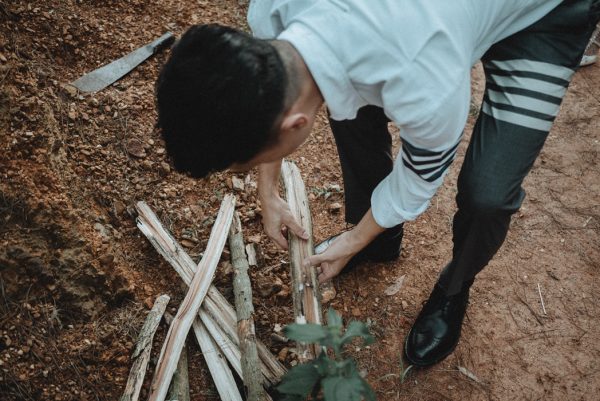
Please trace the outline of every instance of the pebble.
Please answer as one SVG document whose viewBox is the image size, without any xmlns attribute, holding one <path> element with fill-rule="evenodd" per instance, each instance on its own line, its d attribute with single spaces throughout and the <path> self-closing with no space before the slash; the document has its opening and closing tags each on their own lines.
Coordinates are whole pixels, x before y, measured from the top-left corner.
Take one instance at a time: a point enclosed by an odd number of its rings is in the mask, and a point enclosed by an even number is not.
<svg viewBox="0 0 600 401">
<path fill-rule="evenodd" d="M 330 203 L 329 208 L 330 212 L 335 213 L 339 212 L 341 210 L 342 206 L 339 202 L 335 202 L 331 204 Z"/>
<path fill-rule="evenodd" d="M 289 348 L 287 347 L 283 347 L 278 354 L 278 359 L 282 362 L 284 362 L 285 361 L 287 356 L 289 352 Z"/>
</svg>

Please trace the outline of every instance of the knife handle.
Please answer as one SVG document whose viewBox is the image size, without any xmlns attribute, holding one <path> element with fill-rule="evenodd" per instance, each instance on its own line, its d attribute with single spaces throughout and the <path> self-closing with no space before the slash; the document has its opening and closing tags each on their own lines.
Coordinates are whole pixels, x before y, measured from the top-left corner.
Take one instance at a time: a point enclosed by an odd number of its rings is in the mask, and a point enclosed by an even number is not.
<svg viewBox="0 0 600 401">
<path fill-rule="evenodd" d="M 149 46 L 152 50 L 153 54 L 166 48 L 171 46 L 175 40 L 175 36 L 171 32 L 167 32 L 151 43 L 150 42 Z"/>
</svg>

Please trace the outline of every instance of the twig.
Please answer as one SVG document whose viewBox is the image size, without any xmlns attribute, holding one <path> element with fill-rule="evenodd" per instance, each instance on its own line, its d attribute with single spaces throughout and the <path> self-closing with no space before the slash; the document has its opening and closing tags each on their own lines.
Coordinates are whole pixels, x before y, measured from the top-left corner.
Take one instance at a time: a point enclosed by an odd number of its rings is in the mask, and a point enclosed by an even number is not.
<svg viewBox="0 0 600 401">
<path fill-rule="evenodd" d="M 539 283 L 537 283 L 537 287 L 541 303 L 542 308 L 544 315 L 548 315 L 547 314 L 544 302 L 541 291 L 541 288 Z"/>
<path fill-rule="evenodd" d="M 137 401 L 143 382 L 148 362 L 150 358 L 151 349 L 153 337 L 167 306 L 170 299 L 168 295 L 160 295 L 156 300 L 143 325 L 137 340 L 136 347 L 132 355 L 133 363 L 125 390 L 119 401 Z"/>
</svg>

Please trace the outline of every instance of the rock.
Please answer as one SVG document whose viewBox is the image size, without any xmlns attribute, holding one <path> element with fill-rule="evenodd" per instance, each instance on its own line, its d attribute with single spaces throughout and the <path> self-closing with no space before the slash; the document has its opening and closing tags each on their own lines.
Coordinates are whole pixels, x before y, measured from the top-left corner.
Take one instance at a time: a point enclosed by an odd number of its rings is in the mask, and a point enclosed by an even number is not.
<svg viewBox="0 0 600 401">
<path fill-rule="evenodd" d="M 282 289 L 276 294 L 277 297 L 282 298 L 289 298 L 290 294 L 290 288 L 287 286 L 283 285 Z"/>
<path fill-rule="evenodd" d="M 339 213 L 340 209 L 341 211 L 342 206 L 339 202 L 335 202 L 329 205 L 329 211 L 332 213 Z"/>
<path fill-rule="evenodd" d="M 361 310 L 359 309 L 361 308 L 355 307 L 353 308 L 352 309 L 352 315 L 355 317 L 360 317 L 362 314 Z"/>
<path fill-rule="evenodd" d="M 249 242 L 257 244 L 260 243 L 261 238 L 260 234 L 254 234 L 256 235 L 249 236 L 248 239 Z"/>
<path fill-rule="evenodd" d="M 143 143 L 139 140 L 134 138 L 127 141 L 126 146 L 125 146 L 128 153 L 133 156 L 137 158 L 142 158 L 146 156 L 146 154 Z"/>
<path fill-rule="evenodd" d="M 124 203 L 118 200 L 113 203 L 114 210 L 116 215 L 121 215 L 126 209 L 126 207 Z"/>
<path fill-rule="evenodd" d="M 330 302 L 336 297 L 337 293 L 337 292 L 331 281 L 330 281 L 320 285 L 321 295 L 321 303 L 326 304 Z"/>
<path fill-rule="evenodd" d="M 114 255 L 110 254 L 108 254 L 101 256 L 99 259 L 100 264 L 108 267 L 113 265 L 114 259 Z"/>
<path fill-rule="evenodd" d="M 241 179 L 235 176 L 232 176 L 232 187 L 235 191 L 242 192 L 243 192 L 245 188 L 244 181 Z"/>
<path fill-rule="evenodd" d="M 171 169 L 170 165 L 169 164 L 165 162 L 161 162 L 160 165 L 160 171 L 165 175 L 170 173 Z"/>
<path fill-rule="evenodd" d="M 106 239 L 110 238 L 110 235 L 107 229 L 103 224 L 99 223 L 95 223 L 93 227 L 104 239 Z"/>
<path fill-rule="evenodd" d="M 406 310 L 408 308 L 408 304 L 407 301 L 403 300 L 401 302 L 401 306 L 403 310 Z"/>
<path fill-rule="evenodd" d="M 72 85 L 68 84 L 63 84 L 61 86 L 65 93 L 72 97 L 76 97 L 78 93 L 78 92 L 77 88 Z"/>
<path fill-rule="evenodd" d="M 278 354 L 278 359 L 282 362 L 284 362 L 286 359 L 289 352 L 289 348 L 287 347 L 285 347 L 281 349 Z"/>
<path fill-rule="evenodd" d="M 182 239 L 180 242 L 181 245 L 186 248 L 194 248 L 197 244 L 193 241 L 189 239 Z"/>
<path fill-rule="evenodd" d="M 261 297 L 266 298 L 270 296 L 275 293 L 282 291 L 283 287 L 283 282 L 277 277 L 265 276 L 259 275 L 256 280 L 258 292 Z"/>
</svg>

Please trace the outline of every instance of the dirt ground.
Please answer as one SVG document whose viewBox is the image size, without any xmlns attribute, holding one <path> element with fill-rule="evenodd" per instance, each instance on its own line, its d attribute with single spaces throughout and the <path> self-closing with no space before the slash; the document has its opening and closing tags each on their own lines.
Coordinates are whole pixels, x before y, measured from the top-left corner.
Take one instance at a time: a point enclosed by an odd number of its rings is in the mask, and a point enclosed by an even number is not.
<svg viewBox="0 0 600 401">
<path fill-rule="evenodd" d="M 195 259 L 203 251 L 223 193 L 233 192 L 230 174 L 218 174 L 206 180 L 193 180 L 171 171 L 155 122 L 153 85 L 167 52 L 154 56 L 125 78 L 93 96 L 66 89 L 63 84 L 150 41 L 169 30 L 179 34 L 192 23 L 218 22 L 245 28 L 245 8 L 236 1 L 139 0 L 117 1 L 48 0 L 43 2 L 1 0 L 0 5 L 0 165 L 0 399 L 5 400 L 115 400 L 121 395 L 130 369 L 130 357 L 137 334 L 155 297 L 166 292 L 172 297 L 168 308 L 174 313 L 185 295 L 176 273 L 158 255 L 136 227 L 132 205 L 144 199 Z M 344 318 L 368 321 L 378 341 L 369 347 L 350 350 L 381 400 L 596 400 L 600 391 L 600 271 L 600 68 L 598 64 L 577 72 L 546 146 L 526 182 L 528 196 L 502 249 L 474 286 L 460 345 L 448 359 L 430 369 L 411 370 L 403 381 L 402 342 L 451 251 L 451 221 L 455 208 L 455 183 L 484 84 L 480 67 L 473 69 L 474 106 L 458 158 L 427 213 L 407 225 L 401 260 L 394 264 L 367 265 L 334 281 L 338 294 L 331 304 Z M 261 246 L 265 262 L 252 272 L 258 336 L 289 366 L 293 361 L 292 344 L 275 343 L 270 333 L 292 320 L 287 253 L 278 251 L 262 232 L 253 172 L 243 190 L 236 191 L 246 239 Z M 343 186 L 333 139 L 323 113 L 309 142 L 290 157 L 299 165 L 310 195 L 316 242 L 346 227 L 343 221 Z M 219 399 L 194 339 L 188 340 L 192 400 Z M 223 260 L 214 282 L 231 299 L 231 269 Z M 167 327 L 162 323 L 156 335 L 150 369 L 154 367 Z M 404 275 L 404 284 L 399 292 L 389 297 L 384 291 Z"/>
</svg>

